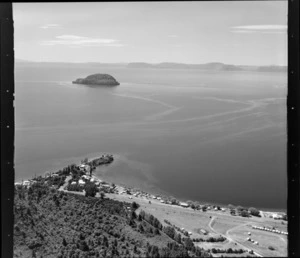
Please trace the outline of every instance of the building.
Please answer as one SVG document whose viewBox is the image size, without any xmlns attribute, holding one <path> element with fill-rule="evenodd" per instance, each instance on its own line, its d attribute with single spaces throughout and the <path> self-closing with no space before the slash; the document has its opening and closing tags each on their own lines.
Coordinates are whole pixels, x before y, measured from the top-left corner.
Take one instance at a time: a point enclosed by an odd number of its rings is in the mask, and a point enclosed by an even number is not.
<svg viewBox="0 0 300 258">
<path fill-rule="evenodd" d="M 205 230 L 203 229 L 199 230 L 205 235 L 207 235 L 209 233 Z"/>
<path fill-rule="evenodd" d="M 90 173 L 91 169 L 91 167 L 89 165 L 85 164 L 81 164 L 79 167 L 80 170 L 87 173 Z"/>
<path fill-rule="evenodd" d="M 86 183 L 84 181 L 80 179 L 79 182 L 78 180 L 79 185 L 84 185 Z"/>
<path fill-rule="evenodd" d="M 189 207 L 189 204 L 184 202 L 180 202 L 179 205 L 186 208 Z"/>
<path fill-rule="evenodd" d="M 23 182 L 23 186 L 29 186 L 30 185 L 30 181 L 26 180 L 24 181 Z"/>
</svg>

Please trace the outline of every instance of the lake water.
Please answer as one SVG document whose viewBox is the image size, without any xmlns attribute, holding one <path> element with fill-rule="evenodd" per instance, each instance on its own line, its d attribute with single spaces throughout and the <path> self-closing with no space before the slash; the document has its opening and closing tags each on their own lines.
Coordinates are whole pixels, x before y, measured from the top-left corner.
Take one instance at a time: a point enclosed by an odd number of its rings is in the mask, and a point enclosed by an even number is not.
<svg viewBox="0 0 300 258">
<path fill-rule="evenodd" d="M 137 187 L 147 191 L 167 193 L 183 200 L 189 200 L 260 207 L 271 209 L 285 209 L 287 196 L 286 147 L 287 138 L 286 127 L 286 109 L 287 75 L 283 73 L 219 72 L 192 70 L 135 69 L 120 67 L 97 67 L 90 65 L 46 65 L 16 64 L 15 75 L 15 117 L 16 121 L 15 148 L 15 177 L 16 181 L 56 170 L 71 163 L 78 163 L 83 157 L 94 157 L 102 153 L 113 153 L 117 159 L 112 165 L 98 169 L 97 174 L 106 180 Z M 69 83 L 74 79 L 95 73 L 110 73 L 122 84 L 117 87 L 108 88 L 102 87 L 95 88 Z"/>
</svg>

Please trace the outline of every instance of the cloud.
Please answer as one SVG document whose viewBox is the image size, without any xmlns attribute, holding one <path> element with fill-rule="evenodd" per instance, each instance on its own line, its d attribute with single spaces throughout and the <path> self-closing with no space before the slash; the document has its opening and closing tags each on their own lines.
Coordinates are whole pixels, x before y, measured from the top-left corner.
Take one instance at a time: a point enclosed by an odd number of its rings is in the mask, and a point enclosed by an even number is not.
<svg viewBox="0 0 300 258">
<path fill-rule="evenodd" d="M 178 38 L 178 35 L 168 35 L 168 37 L 174 38 Z"/>
<path fill-rule="evenodd" d="M 231 27 L 231 32 L 236 33 L 272 33 L 279 34 L 286 33 L 287 29 L 287 25 L 247 25 L 243 26 L 237 26 Z"/>
<path fill-rule="evenodd" d="M 41 40 L 40 45 L 47 46 L 63 45 L 67 46 L 76 47 L 91 47 L 96 46 L 94 47 L 101 46 L 120 47 L 125 46 L 122 44 L 118 42 L 120 41 L 113 39 L 107 39 L 99 38 L 85 37 L 73 35 L 62 35 L 60 36 L 56 36 L 54 40 L 50 40 L 42 41 Z"/>
<path fill-rule="evenodd" d="M 44 25 L 39 27 L 39 28 L 44 29 L 51 29 L 60 27 L 60 25 L 58 24 L 46 24 Z"/>
</svg>

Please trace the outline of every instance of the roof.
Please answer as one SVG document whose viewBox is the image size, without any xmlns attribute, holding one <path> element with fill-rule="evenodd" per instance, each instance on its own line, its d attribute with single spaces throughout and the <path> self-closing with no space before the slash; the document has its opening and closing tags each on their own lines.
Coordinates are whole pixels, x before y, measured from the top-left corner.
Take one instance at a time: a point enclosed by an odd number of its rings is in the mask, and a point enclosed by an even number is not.
<svg viewBox="0 0 300 258">
<path fill-rule="evenodd" d="M 184 202 L 183 202 L 178 203 L 182 206 L 189 206 L 189 204 Z"/>
</svg>

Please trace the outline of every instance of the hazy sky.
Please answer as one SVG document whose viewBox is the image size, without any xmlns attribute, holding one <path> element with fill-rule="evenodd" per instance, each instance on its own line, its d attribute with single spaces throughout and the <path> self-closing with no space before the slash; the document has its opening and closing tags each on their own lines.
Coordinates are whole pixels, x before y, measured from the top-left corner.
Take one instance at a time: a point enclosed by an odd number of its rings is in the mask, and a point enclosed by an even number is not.
<svg viewBox="0 0 300 258">
<path fill-rule="evenodd" d="M 258 1 L 200 2 L 157 2 L 73 3 L 13 3 L 15 34 L 15 58 L 38 61 L 81 62 L 148 62 L 152 63 L 165 62 L 197 63 L 218 62 L 233 64 L 264 65 L 287 65 L 287 1 Z"/>
</svg>

